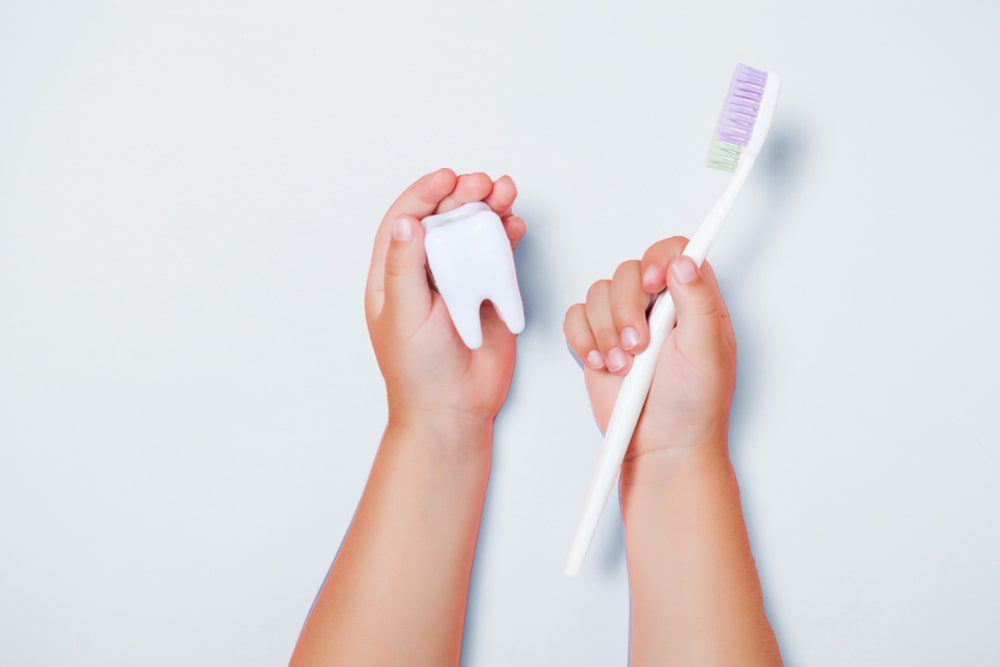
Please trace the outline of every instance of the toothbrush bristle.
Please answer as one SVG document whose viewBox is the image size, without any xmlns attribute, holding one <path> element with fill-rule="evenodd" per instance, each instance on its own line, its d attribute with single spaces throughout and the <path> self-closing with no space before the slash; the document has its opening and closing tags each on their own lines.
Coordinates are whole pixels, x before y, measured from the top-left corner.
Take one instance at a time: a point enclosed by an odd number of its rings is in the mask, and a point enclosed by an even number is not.
<svg viewBox="0 0 1000 667">
<path fill-rule="evenodd" d="M 740 145 L 717 140 L 713 140 L 711 143 L 707 161 L 709 167 L 731 172 L 735 171 L 741 155 L 741 149 Z"/>
<path fill-rule="evenodd" d="M 766 72 L 742 64 L 738 64 L 731 79 L 727 95 L 717 126 L 713 143 L 709 151 L 708 166 L 733 172 L 739 160 L 740 148 L 750 140 L 763 95 L 767 77 Z"/>
</svg>

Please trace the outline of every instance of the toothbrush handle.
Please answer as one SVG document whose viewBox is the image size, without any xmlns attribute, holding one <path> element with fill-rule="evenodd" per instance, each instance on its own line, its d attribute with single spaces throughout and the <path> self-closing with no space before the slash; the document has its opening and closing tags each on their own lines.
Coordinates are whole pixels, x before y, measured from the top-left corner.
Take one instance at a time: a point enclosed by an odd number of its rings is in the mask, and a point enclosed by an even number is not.
<svg viewBox="0 0 1000 667">
<path fill-rule="evenodd" d="M 630 442 L 639 416 L 644 406 L 661 350 L 666 337 L 676 322 L 676 307 L 669 292 L 663 292 L 657 298 L 649 315 L 650 343 L 646 349 L 634 357 L 632 366 L 622 383 L 605 433 L 604 446 L 591 482 L 581 517 L 570 550 L 565 572 L 569 576 L 575 576 L 579 572 L 608 498 L 618 479 L 623 458 Z M 755 156 L 747 155 L 742 159 L 725 191 L 692 237 L 683 252 L 700 266 L 718 235 L 733 204 L 753 164 Z"/>
<path fill-rule="evenodd" d="M 646 400 L 660 353 L 667 335 L 676 322 L 676 307 L 670 293 L 664 292 L 657 297 L 649 316 L 650 343 L 646 349 L 634 357 L 631 369 L 623 380 L 605 434 L 604 447 L 592 479 L 578 527 L 572 543 L 566 567 L 566 575 L 573 576 L 579 572 L 593 536 L 611 491 L 617 482 L 623 458 L 630 442 L 638 419 Z"/>
</svg>

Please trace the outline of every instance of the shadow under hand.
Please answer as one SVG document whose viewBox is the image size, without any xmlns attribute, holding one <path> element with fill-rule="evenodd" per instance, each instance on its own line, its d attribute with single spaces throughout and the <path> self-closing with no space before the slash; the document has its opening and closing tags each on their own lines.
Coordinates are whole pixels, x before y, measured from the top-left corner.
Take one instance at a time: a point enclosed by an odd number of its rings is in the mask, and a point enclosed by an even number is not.
<svg viewBox="0 0 1000 667">
<path fill-rule="evenodd" d="M 738 469 L 739 449 L 731 445 L 745 439 L 741 435 L 753 419 L 754 401 L 761 400 L 762 372 L 766 355 L 761 346 L 753 317 L 742 318 L 738 305 L 743 301 L 739 290 L 746 289 L 737 277 L 750 275 L 754 264 L 764 256 L 767 244 L 773 240 L 788 221 L 788 210 L 804 174 L 808 148 L 809 129 L 796 119 L 778 116 L 771 130 L 764 150 L 758 159 L 756 177 L 752 179 L 753 186 L 764 191 L 757 219 L 748 223 L 749 232 L 739 251 L 717 270 L 721 284 L 729 285 L 730 307 L 734 320 L 739 322 L 737 337 L 739 344 L 739 379 L 731 408 L 730 427 L 730 448 L 734 463 Z M 743 495 L 744 518 L 749 534 L 753 536 L 755 511 L 752 495 Z M 768 607 L 765 596 L 765 610 L 780 644 L 781 631 L 777 623 L 778 617 Z M 762 586 L 766 589 L 764 560 L 760 559 L 758 566 Z M 737 278 L 730 282 L 728 275 Z"/>
<path fill-rule="evenodd" d="M 526 327 L 518 337 L 517 356 L 523 355 L 524 348 L 535 344 L 551 326 L 551 319 L 558 310 L 553 305 L 554 288 L 545 255 L 546 239 L 545 230 L 552 229 L 550 217 L 530 204 L 519 204 L 518 213 L 527 223 L 527 232 L 518 245 L 514 254 L 519 286 L 524 310 Z M 497 507 L 502 506 L 504 499 L 496 495 L 497 480 L 507 476 L 506 446 L 493 447 L 490 479 L 483 509 L 474 562 L 468 592 L 462 650 L 461 664 L 465 664 L 476 651 L 477 633 L 490 631 L 476 622 L 475 609 L 480 608 L 480 599 L 486 588 L 482 574 L 489 569 L 496 522 L 494 515 Z M 507 442 L 509 406 L 517 403 L 523 393 L 521 375 L 515 371 L 504 406 L 496 418 L 494 442 Z"/>
</svg>

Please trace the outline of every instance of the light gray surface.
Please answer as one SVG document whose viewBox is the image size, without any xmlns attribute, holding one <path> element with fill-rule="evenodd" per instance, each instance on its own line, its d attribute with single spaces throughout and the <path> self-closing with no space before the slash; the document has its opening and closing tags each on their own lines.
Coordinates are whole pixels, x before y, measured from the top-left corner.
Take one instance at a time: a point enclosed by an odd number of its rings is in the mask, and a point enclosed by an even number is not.
<svg viewBox="0 0 1000 667">
<path fill-rule="evenodd" d="M 583 575 L 568 582 L 560 570 L 599 443 L 578 373 L 561 339 L 561 314 L 590 284 L 660 236 L 691 232 L 722 183 L 701 164 L 730 70 L 737 60 L 779 70 L 785 85 L 773 140 L 713 256 L 738 329 L 740 364 L 732 446 L 772 620 L 789 665 L 987 665 L 999 652 L 1000 473 L 997 161 L 993 153 L 1000 16 L 996 3 L 812 3 L 589 4 L 261 3 L 5 2 L 0 5 L 0 637 L 0 662 L 6 665 L 271 665 L 282 664 L 353 511 L 382 426 L 382 387 L 364 329 L 361 300 L 370 236 L 386 205 L 412 178 L 441 165 L 515 175 L 529 232 L 518 257 L 528 316 L 512 394 L 499 423 L 493 474 L 472 589 L 464 662 L 474 666 L 624 664 L 627 638 L 626 581 L 617 519 L 609 512 Z"/>
</svg>

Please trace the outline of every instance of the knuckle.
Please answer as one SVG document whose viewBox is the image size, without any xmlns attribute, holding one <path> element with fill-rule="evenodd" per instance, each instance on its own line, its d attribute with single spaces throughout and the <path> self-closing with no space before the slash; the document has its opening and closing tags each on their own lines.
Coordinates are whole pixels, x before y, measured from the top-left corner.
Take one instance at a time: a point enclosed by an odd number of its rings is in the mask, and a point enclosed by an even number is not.
<svg viewBox="0 0 1000 667">
<path fill-rule="evenodd" d="M 688 242 L 687 238 L 683 236 L 672 236 L 661 240 L 650 246 L 646 253 L 646 258 L 655 261 L 663 261 L 668 260 L 681 253 Z"/>
<path fill-rule="evenodd" d="M 567 340 L 570 346 L 579 352 L 585 352 L 594 347 L 593 340 L 589 333 L 577 332 L 573 335 L 567 336 Z"/>
<path fill-rule="evenodd" d="M 618 279 L 631 274 L 637 272 L 640 265 L 639 260 L 632 259 L 623 262 L 618 266 L 614 273 L 614 279 Z"/>
<path fill-rule="evenodd" d="M 606 333 L 603 335 L 598 335 L 596 338 L 596 344 L 597 348 L 603 355 L 607 355 L 612 348 L 616 347 L 616 340 Z"/>
<path fill-rule="evenodd" d="M 566 338 L 571 347 L 578 350 L 588 346 L 587 343 L 587 339 L 580 331 L 570 331 L 566 336 Z"/>
<path fill-rule="evenodd" d="M 616 323 L 630 323 L 634 318 L 635 312 L 630 303 L 626 302 L 617 302 L 612 304 L 612 315 Z"/>
<path fill-rule="evenodd" d="M 591 285 L 587 292 L 586 298 L 587 302 L 592 302 L 602 297 L 607 293 L 610 286 L 610 281 L 606 279 L 602 279 L 597 281 Z"/>
<path fill-rule="evenodd" d="M 661 239 L 649 247 L 646 251 L 644 258 L 653 261 L 662 261 L 670 259 L 681 252 L 687 244 L 687 239 L 682 236 L 672 236 L 668 238 Z"/>
<path fill-rule="evenodd" d="M 613 322 L 606 322 L 594 328 L 593 333 L 600 347 L 605 350 L 609 349 L 617 344 L 617 337 L 618 335 Z"/>
<path fill-rule="evenodd" d="M 655 244 L 647 248 L 643 255 L 642 259 L 642 263 L 645 265 L 656 262 L 658 257 L 657 244 Z"/>
<path fill-rule="evenodd" d="M 671 256 L 680 254 L 689 241 L 687 237 L 678 235 L 667 238 L 663 242 L 664 248 Z"/>
<path fill-rule="evenodd" d="M 400 276 L 408 274 L 412 270 L 405 258 L 391 252 L 386 258 L 385 267 L 386 274 L 390 276 Z"/>
<path fill-rule="evenodd" d="M 563 324 L 564 331 L 568 333 L 576 328 L 580 320 L 585 318 L 584 307 L 581 303 L 570 305 L 565 314 Z"/>
<path fill-rule="evenodd" d="M 386 257 L 385 268 L 386 275 L 393 276 L 401 275 L 405 272 L 402 266 L 398 260 L 391 257 Z"/>
<path fill-rule="evenodd" d="M 710 315 L 721 314 L 718 302 L 714 294 L 706 290 L 700 292 L 692 301 L 693 308 L 699 313 L 703 315 Z"/>
</svg>

